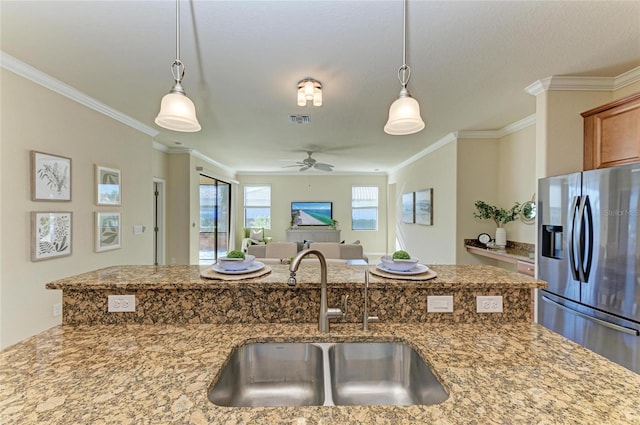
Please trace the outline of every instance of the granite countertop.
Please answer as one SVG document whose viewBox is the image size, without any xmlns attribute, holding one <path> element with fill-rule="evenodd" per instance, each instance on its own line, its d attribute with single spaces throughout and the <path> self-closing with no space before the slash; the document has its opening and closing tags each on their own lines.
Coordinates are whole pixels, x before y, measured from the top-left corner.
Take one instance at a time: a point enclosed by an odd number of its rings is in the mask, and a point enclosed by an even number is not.
<svg viewBox="0 0 640 425">
<path fill-rule="evenodd" d="M 87 289 L 92 290 L 115 289 L 197 289 L 204 290 L 234 286 L 268 288 L 282 288 L 286 283 L 289 276 L 289 266 L 279 264 L 267 265 L 273 271 L 262 277 L 237 281 L 228 281 L 205 279 L 200 276 L 202 266 L 113 266 L 46 283 L 46 289 L 78 290 Z M 407 288 L 444 288 L 449 289 L 462 288 L 466 289 L 492 287 L 519 288 L 523 289 L 546 287 L 545 282 L 496 267 L 485 265 L 433 265 L 429 267 L 438 274 L 437 278 L 423 281 L 414 281 L 395 279 L 389 279 L 371 275 L 370 286 L 374 288 L 392 285 L 401 285 Z M 375 266 L 357 266 L 338 264 L 328 264 L 328 287 L 339 287 L 345 284 L 352 284 L 356 287 L 364 286 L 364 270 Z M 319 264 L 309 262 L 301 265 L 297 273 L 297 288 L 316 288 L 320 282 Z"/>
<path fill-rule="evenodd" d="M 640 410 L 637 403 L 640 392 L 640 376 L 591 352 L 536 324 L 501 325 L 391 324 L 378 323 L 366 334 L 359 326 L 333 324 L 330 334 L 318 334 L 315 324 L 283 325 L 146 325 L 55 327 L 0 352 L 0 419 L 3 424 L 107 424 L 225 424 L 234 423 L 347 424 L 403 424 L 426 423 L 456 424 L 518 423 L 523 424 L 640 424 Z M 236 408 L 216 406 L 207 400 L 207 391 L 233 348 L 247 342 L 310 341 L 404 341 L 413 347 L 426 359 L 449 393 L 449 398 L 441 404 L 408 406 L 274 407 Z"/>
<path fill-rule="evenodd" d="M 517 261 L 523 261 L 529 263 L 535 264 L 535 258 L 530 257 L 530 253 L 534 251 L 535 247 L 534 245 L 530 244 L 508 241 L 506 247 L 502 249 L 492 249 L 481 243 L 475 239 L 465 239 L 464 242 L 466 249 L 481 250 L 487 253 L 507 259 L 512 259 L 514 263 Z"/>
</svg>

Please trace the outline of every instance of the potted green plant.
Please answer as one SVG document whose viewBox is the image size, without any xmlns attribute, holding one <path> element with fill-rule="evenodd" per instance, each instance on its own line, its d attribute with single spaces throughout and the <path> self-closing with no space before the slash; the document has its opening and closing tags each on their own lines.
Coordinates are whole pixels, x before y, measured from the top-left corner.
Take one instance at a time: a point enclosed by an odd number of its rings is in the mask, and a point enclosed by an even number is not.
<svg viewBox="0 0 640 425">
<path fill-rule="evenodd" d="M 504 247 L 506 244 L 506 232 L 504 228 L 504 225 L 517 219 L 521 208 L 519 203 L 517 201 L 509 210 L 488 204 L 484 201 L 478 200 L 474 203 L 478 212 L 474 212 L 474 217 L 480 219 L 491 219 L 495 222 L 497 227 L 496 230 L 495 241 L 496 245 Z"/>
<path fill-rule="evenodd" d="M 337 229 L 339 224 L 338 220 L 332 219 L 330 224 L 328 226 L 329 229 Z"/>
</svg>

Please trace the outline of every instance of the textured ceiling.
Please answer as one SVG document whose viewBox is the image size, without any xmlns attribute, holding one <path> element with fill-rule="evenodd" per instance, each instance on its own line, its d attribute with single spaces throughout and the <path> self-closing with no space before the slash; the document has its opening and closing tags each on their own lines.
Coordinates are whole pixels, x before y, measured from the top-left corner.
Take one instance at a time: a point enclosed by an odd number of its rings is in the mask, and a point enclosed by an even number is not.
<svg viewBox="0 0 640 425">
<path fill-rule="evenodd" d="M 161 131 L 155 140 L 173 148 L 176 141 L 240 172 L 279 172 L 296 170 L 282 167 L 306 158 L 305 151 L 312 150 L 317 161 L 334 164 L 336 172 L 368 172 L 388 170 L 455 130 L 497 130 L 535 112 L 535 98 L 523 90 L 530 84 L 547 76 L 616 76 L 640 65 L 640 1 L 574 2 L 410 1 L 408 8 L 408 62 L 413 70 L 409 90 L 420 103 L 427 128 L 412 136 L 387 136 L 383 131 L 389 106 L 401 90 L 396 74 L 402 60 L 402 1 L 235 1 L 181 1 L 181 58 L 186 67 L 185 90 L 195 104 L 203 130 L 190 135 L 163 130 L 153 123 L 160 101 L 173 84 L 169 66 L 175 57 L 175 1 L 1 1 L 1 48 L 6 53 L 129 116 Z M 296 106 L 296 82 L 306 77 L 316 78 L 324 84 L 324 105 L 320 108 Z M 310 114 L 310 125 L 290 124 L 289 114 Z"/>
</svg>

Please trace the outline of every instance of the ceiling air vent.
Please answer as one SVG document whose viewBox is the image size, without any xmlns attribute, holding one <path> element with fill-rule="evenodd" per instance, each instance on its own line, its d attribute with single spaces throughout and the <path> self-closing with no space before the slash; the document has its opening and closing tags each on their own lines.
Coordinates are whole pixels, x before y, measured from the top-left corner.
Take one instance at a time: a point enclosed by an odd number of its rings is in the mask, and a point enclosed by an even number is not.
<svg viewBox="0 0 640 425">
<path fill-rule="evenodd" d="M 310 123 L 310 116 L 308 115 L 291 115 L 290 114 L 289 119 L 292 124 L 306 124 Z"/>
</svg>

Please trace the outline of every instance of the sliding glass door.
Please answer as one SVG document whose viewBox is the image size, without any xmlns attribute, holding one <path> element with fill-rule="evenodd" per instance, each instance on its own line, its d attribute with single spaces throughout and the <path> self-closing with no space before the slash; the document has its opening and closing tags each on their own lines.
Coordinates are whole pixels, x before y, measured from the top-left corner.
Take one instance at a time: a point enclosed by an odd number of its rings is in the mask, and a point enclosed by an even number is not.
<svg viewBox="0 0 640 425">
<path fill-rule="evenodd" d="M 216 262 L 219 257 L 226 255 L 229 243 L 230 225 L 230 198 L 231 184 L 204 175 L 200 175 L 200 239 L 199 252 L 200 264 L 212 264 Z"/>
</svg>

